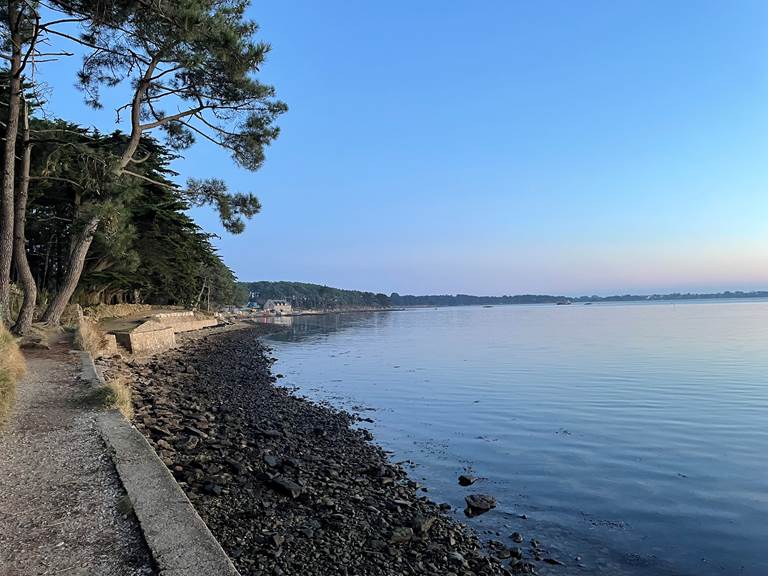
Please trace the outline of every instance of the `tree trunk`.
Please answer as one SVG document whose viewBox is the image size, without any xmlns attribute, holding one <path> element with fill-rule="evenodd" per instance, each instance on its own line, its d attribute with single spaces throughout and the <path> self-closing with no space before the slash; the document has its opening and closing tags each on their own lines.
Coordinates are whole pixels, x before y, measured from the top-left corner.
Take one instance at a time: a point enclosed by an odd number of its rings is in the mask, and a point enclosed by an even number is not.
<svg viewBox="0 0 768 576">
<path fill-rule="evenodd" d="M 21 179 L 15 200 L 14 237 L 14 259 L 18 276 L 22 286 L 24 295 L 22 307 L 13 330 L 18 335 L 24 335 L 29 329 L 33 320 L 37 295 L 37 286 L 27 258 L 26 247 L 25 226 L 31 162 L 32 145 L 30 141 L 28 104 L 24 101 L 24 116 L 23 153 L 21 169 Z"/>
<path fill-rule="evenodd" d="M 16 1 L 8 1 L 8 25 L 11 32 L 10 45 L 11 54 L 10 69 L 8 74 L 9 86 L 8 117 L 5 132 L 5 144 L 3 158 L 3 170 L 2 193 L 0 213 L 0 323 L 10 324 L 9 298 L 10 294 L 10 276 L 13 251 L 13 244 L 15 169 L 15 145 L 18 134 L 20 104 L 21 80 L 20 74 L 22 51 L 18 6 Z"/>
<path fill-rule="evenodd" d="M 83 228 L 73 239 L 72 248 L 70 252 L 67 269 L 61 285 L 57 293 L 48 306 L 43 317 L 43 322 L 49 325 L 58 326 L 65 309 L 76 289 L 83 271 L 86 257 L 100 220 L 98 216 L 94 216 L 85 224 Z"/>
<path fill-rule="evenodd" d="M 193 310 L 196 311 L 199 309 L 201 299 L 205 291 L 207 284 L 207 278 L 204 278 L 204 281 L 201 289 L 198 295 L 195 303 L 193 306 Z"/>
</svg>

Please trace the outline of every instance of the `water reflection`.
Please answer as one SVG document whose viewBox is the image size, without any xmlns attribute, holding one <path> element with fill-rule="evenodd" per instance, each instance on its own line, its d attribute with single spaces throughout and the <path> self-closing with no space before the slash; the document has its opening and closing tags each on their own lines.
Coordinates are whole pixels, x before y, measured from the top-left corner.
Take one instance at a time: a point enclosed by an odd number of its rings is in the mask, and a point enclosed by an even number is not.
<svg viewBox="0 0 768 576">
<path fill-rule="evenodd" d="M 270 336 L 271 340 L 287 342 L 299 342 L 326 337 L 336 332 L 364 327 L 373 328 L 378 324 L 378 318 L 392 313 L 388 311 L 377 311 L 375 312 L 364 312 L 323 314 L 262 318 L 263 323 L 277 324 L 291 327 L 291 330 L 283 331 Z"/>
</svg>

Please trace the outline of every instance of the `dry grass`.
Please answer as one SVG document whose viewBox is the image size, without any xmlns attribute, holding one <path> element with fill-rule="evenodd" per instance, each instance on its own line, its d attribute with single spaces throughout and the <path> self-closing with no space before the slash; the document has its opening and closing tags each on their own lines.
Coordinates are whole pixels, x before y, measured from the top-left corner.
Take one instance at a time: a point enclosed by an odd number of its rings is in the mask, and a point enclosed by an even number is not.
<svg viewBox="0 0 768 576">
<path fill-rule="evenodd" d="M 19 350 L 17 342 L 9 332 L 0 323 L 0 426 L 5 421 L 11 410 L 15 398 L 16 384 L 17 380 L 24 374 L 26 367 L 23 356 Z"/>
<path fill-rule="evenodd" d="M 110 305 L 100 304 L 95 306 L 91 306 L 84 309 L 86 315 L 96 320 L 101 320 L 107 318 L 118 318 L 140 314 L 151 314 L 154 306 L 145 304 L 122 304 Z"/>
<path fill-rule="evenodd" d="M 78 322 L 77 331 L 75 337 L 75 345 L 78 349 L 90 352 L 94 358 L 99 357 L 107 344 L 106 340 L 106 336 L 103 330 L 93 321 L 87 318 L 84 318 Z"/>
<path fill-rule="evenodd" d="M 131 389 L 128 380 L 123 376 L 119 376 L 106 382 L 106 384 L 90 390 L 82 399 L 82 403 L 87 406 L 111 409 L 118 409 L 129 421 L 133 416 L 133 408 L 131 398 Z"/>
<path fill-rule="evenodd" d="M 125 376 L 120 375 L 108 381 L 107 385 L 111 392 L 112 406 L 116 408 L 123 414 L 126 419 L 131 420 L 133 417 L 133 410 L 131 389 L 130 384 Z"/>
</svg>

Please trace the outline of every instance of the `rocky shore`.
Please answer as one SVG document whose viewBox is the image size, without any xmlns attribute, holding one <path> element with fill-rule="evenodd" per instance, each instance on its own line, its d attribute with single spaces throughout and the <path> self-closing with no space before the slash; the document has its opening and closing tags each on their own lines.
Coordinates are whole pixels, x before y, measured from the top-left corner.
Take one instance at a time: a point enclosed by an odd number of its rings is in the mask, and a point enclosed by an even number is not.
<svg viewBox="0 0 768 576">
<path fill-rule="evenodd" d="M 243 575 L 436 575 L 459 576 L 536 573 L 534 564 L 527 558 L 537 556 L 536 546 L 524 552 L 515 541 L 481 544 L 476 535 L 446 513 L 446 508 L 428 500 L 400 466 L 390 463 L 384 451 L 372 443 L 369 431 L 354 428 L 356 416 L 310 402 L 275 384 L 279 379 L 271 374 L 271 352 L 258 340 L 259 328 L 209 333 L 187 341 L 183 347 L 144 362 L 111 360 L 102 365 L 107 376 L 128 378 L 133 390 L 134 424 L 146 435 Z M 492 499 L 477 494 L 471 505 L 490 506 Z"/>
</svg>

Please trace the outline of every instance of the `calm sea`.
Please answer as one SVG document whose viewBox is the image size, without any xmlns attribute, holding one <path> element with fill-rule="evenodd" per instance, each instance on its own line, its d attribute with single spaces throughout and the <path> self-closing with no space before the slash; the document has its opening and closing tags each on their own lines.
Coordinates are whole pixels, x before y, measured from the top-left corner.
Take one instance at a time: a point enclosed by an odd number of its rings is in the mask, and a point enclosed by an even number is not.
<svg viewBox="0 0 768 576">
<path fill-rule="evenodd" d="M 768 575 L 768 301 L 724 301 L 606 305 L 461 307 L 295 318 L 289 331 L 269 339 L 279 360 L 274 369 L 287 377 L 280 384 L 298 387 L 300 394 L 373 418 L 368 427 L 396 461 L 412 460 L 412 477 L 428 488 L 430 497 L 462 509 L 464 495 L 476 491 L 495 495 L 499 508 L 467 522 L 483 534 L 512 544 L 508 536 L 513 530 L 541 541 L 550 555 L 566 563 L 567 567 L 542 567 L 539 573 L 621 575 Z M 455 479 L 467 469 L 483 479 L 470 488 L 461 488 Z"/>
</svg>

